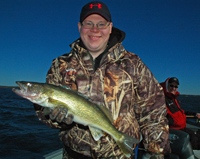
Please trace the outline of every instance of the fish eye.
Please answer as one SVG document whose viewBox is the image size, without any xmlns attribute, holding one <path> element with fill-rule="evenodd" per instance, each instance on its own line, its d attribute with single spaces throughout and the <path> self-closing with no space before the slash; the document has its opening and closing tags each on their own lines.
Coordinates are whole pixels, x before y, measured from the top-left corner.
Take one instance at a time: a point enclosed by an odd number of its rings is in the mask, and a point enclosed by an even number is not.
<svg viewBox="0 0 200 159">
<path fill-rule="evenodd" d="M 31 83 L 27 83 L 27 86 L 31 87 L 33 85 Z"/>
</svg>

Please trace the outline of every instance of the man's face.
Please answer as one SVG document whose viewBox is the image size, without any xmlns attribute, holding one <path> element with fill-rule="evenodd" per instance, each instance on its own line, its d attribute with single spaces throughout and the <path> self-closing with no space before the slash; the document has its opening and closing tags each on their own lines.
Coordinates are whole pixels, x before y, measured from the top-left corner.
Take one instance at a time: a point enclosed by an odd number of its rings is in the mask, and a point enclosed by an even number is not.
<svg viewBox="0 0 200 159">
<path fill-rule="evenodd" d="M 110 25 L 104 29 L 98 29 L 97 25 L 93 25 L 95 26 L 91 29 L 87 29 L 82 26 L 80 22 L 79 21 L 78 26 L 80 34 L 80 36 L 84 44 L 90 53 L 93 57 L 94 59 L 106 49 L 107 45 L 110 35 L 110 34 L 112 30 L 112 23 L 110 23 Z M 93 14 L 89 16 L 82 22 L 85 23 L 91 23 L 96 24 L 100 23 L 104 23 L 108 22 L 101 16 L 97 14 Z"/>
<path fill-rule="evenodd" d="M 175 95 L 178 89 L 178 84 L 175 82 L 171 83 L 169 83 L 168 86 L 168 92 L 174 94 Z"/>
</svg>

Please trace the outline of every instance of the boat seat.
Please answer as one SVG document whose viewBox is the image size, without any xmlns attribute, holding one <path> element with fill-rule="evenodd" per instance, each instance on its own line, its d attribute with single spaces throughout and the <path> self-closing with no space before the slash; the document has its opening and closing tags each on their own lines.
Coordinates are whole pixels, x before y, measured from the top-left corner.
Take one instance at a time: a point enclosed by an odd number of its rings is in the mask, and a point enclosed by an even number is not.
<svg viewBox="0 0 200 159">
<path fill-rule="evenodd" d="M 173 153 L 178 155 L 180 159 L 186 159 L 192 156 L 194 156 L 193 150 L 191 145 L 190 140 L 189 134 L 183 131 L 175 129 L 169 129 L 170 137 L 170 144 L 172 152 Z"/>
<path fill-rule="evenodd" d="M 174 129 L 169 129 L 170 137 L 169 135 L 170 143 L 172 153 L 168 155 L 170 156 L 165 157 L 165 159 L 185 159 L 189 158 L 194 155 L 191 144 L 189 138 L 189 134 L 180 130 Z M 148 153 L 146 153 L 142 142 L 139 145 L 137 156 L 137 159 L 145 159 L 144 155 Z"/>
</svg>

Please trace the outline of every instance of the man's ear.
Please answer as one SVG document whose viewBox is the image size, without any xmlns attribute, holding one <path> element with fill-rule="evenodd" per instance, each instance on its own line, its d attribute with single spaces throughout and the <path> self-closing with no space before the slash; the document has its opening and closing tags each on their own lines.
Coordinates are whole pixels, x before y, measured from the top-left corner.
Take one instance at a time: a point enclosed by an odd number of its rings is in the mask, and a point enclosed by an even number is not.
<svg viewBox="0 0 200 159">
<path fill-rule="evenodd" d="M 113 23 L 111 21 L 109 28 L 110 26 L 110 35 L 112 32 Z"/>
<path fill-rule="evenodd" d="M 81 24 L 82 23 L 78 22 L 78 27 L 80 33 L 81 28 Z"/>
</svg>

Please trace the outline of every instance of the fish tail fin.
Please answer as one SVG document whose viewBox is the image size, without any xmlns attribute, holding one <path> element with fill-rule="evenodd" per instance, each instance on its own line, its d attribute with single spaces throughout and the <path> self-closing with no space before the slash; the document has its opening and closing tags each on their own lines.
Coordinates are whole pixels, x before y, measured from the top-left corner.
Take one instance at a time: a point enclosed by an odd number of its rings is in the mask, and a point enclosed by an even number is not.
<svg viewBox="0 0 200 159">
<path fill-rule="evenodd" d="M 130 157 L 133 152 L 133 148 L 134 144 L 139 143 L 140 141 L 126 134 L 123 134 L 122 132 L 122 137 L 118 140 L 116 140 L 116 142 L 119 147 L 122 151 L 127 157 Z"/>
</svg>

